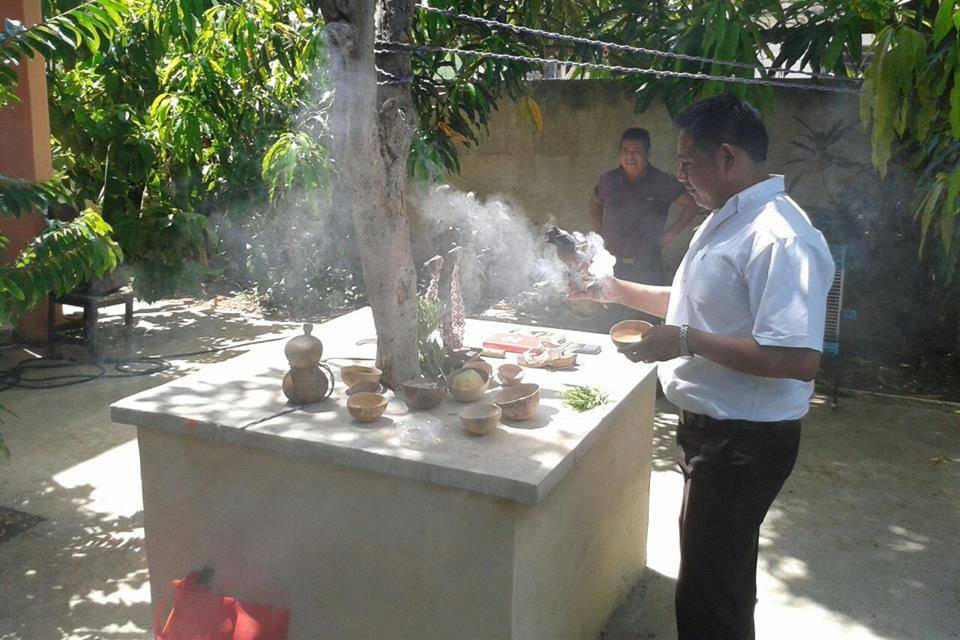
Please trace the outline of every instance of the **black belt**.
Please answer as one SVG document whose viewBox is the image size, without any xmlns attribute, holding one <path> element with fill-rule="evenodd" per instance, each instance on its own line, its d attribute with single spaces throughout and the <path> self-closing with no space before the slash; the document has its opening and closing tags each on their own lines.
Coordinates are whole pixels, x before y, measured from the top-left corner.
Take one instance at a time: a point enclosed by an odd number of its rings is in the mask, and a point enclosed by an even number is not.
<svg viewBox="0 0 960 640">
<path fill-rule="evenodd" d="M 705 428 L 762 431 L 776 431 L 797 428 L 801 425 L 800 419 L 771 422 L 760 422 L 743 420 L 719 419 L 682 410 L 679 413 L 679 421 L 682 426 L 690 428 Z"/>
</svg>

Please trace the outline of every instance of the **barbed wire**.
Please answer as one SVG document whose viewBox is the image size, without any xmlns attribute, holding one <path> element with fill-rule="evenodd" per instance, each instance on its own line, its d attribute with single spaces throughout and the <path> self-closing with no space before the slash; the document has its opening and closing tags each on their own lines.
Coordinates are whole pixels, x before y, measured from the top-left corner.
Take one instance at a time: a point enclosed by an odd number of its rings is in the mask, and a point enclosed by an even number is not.
<svg viewBox="0 0 960 640">
<path fill-rule="evenodd" d="M 387 85 L 403 85 L 412 83 L 414 79 L 413 75 L 409 75 L 402 77 L 398 76 L 376 66 L 376 72 L 387 79 L 377 82 L 378 86 Z"/>
<path fill-rule="evenodd" d="M 391 47 L 374 49 L 376 54 L 392 54 L 401 51 L 410 51 L 416 53 L 446 53 L 476 58 L 535 64 L 544 64 L 555 63 L 573 67 L 622 74 L 650 75 L 660 77 L 722 82 L 726 83 L 781 87 L 793 89 L 861 95 L 862 90 L 858 88 L 840 87 L 764 79 L 713 75 L 697 72 L 685 72 L 616 65 L 606 65 L 595 63 L 480 51 L 434 46 L 414 45 L 406 43 L 387 41 L 376 41 L 376 47 Z"/>
<path fill-rule="evenodd" d="M 479 24 L 489 27 L 507 29 L 519 34 L 528 34 L 553 40 L 624 52 L 647 55 L 740 68 L 769 73 L 792 73 L 816 79 L 824 79 L 841 82 L 854 83 L 860 81 L 855 78 L 848 78 L 815 72 L 778 67 L 769 67 L 738 62 L 653 49 L 580 37 L 511 24 L 489 19 L 456 12 L 451 9 L 441 9 L 418 3 L 418 8 L 426 12 L 442 15 L 461 21 Z"/>
</svg>

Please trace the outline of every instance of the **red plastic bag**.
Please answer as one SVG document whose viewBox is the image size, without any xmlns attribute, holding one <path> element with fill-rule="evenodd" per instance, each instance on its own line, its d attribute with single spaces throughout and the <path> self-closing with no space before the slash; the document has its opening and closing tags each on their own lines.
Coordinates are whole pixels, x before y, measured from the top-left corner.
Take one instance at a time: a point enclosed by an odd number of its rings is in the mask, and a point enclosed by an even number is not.
<svg viewBox="0 0 960 640">
<path fill-rule="evenodd" d="M 209 577 L 210 571 L 193 571 L 184 579 L 171 581 L 166 588 L 156 611 L 156 640 L 286 640 L 289 626 L 289 610 L 264 604 L 244 602 L 232 597 L 212 594 L 205 584 Z M 161 619 L 171 590 L 173 594 L 172 608 L 166 620 L 161 626 Z"/>
</svg>

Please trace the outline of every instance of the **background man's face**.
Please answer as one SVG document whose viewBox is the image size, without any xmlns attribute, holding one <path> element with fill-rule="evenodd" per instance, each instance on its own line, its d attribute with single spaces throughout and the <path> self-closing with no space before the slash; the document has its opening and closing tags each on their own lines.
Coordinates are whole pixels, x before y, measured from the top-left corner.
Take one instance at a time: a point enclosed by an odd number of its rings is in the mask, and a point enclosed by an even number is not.
<svg viewBox="0 0 960 640">
<path fill-rule="evenodd" d="M 713 157 L 705 153 L 695 146 L 691 137 L 682 131 L 678 137 L 677 152 L 679 163 L 677 171 L 677 178 L 688 191 L 698 206 L 712 210 L 718 208 L 723 204 L 721 195 L 723 191 L 720 187 L 721 180 L 720 169 Z"/>
<path fill-rule="evenodd" d="M 638 174 L 643 172 L 649 164 L 648 153 L 642 142 L 633 140 L 623 140 L 620 146 L 620 162 L 621 166 L 627 173 Z"/>
</svg>

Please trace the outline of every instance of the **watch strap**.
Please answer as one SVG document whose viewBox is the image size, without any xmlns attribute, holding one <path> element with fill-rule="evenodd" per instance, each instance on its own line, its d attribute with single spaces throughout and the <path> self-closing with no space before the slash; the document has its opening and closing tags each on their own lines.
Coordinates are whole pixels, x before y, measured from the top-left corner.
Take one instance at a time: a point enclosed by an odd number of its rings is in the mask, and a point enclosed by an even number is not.
<svg viewBox="0 0 960 640">
<path fill-rule="evenodd" d="M 690 351 L 688 343 L 688 334 L 689 328 L 687 324 L 682 324 L 679 329 L 678 342 L 680 357 L 687 358 L 691 358 L 694 354 Z"/>
</svg>

